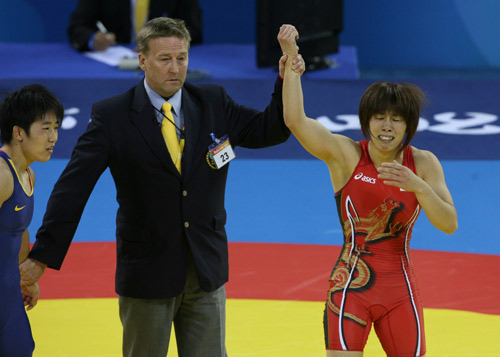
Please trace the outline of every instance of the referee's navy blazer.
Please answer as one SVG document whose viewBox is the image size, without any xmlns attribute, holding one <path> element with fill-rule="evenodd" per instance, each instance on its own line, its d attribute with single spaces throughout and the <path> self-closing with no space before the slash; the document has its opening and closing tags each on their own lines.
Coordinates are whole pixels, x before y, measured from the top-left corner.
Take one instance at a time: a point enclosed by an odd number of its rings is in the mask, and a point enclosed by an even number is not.
<svg viewBox="0 0 500 357">
<path fill-rule="evenodd" d="M 123 94 L 96 103 L 92 109 L 91 121 L 86 131 L 78 140 L 69 163 L 55 185 L 47 206 L 46 212 L 30 257 L 45 263 L 52 268 L 59 269 L 70 245 L 86 203 L 100 175 L 108 166 L 116 185 L 118 208 L 116 223 L 117 256 L 116 291 L 119 295 L 138 298 L 167 298 L 176 296 L 183 290 L 186 276 L 188 250 L 192 252 L 198 272 L 201 287 L 210 292 L 228 281 L 228 251 L 225 227 L 226 215 L 224 204 L 225 187 L 229 164 L 217 171 L 207 164 L 208 146 L 213 142 L 209 134 L 213 133 L 218 137 L 228 134 L 233 147 L 261 148 L 285 142 L 290 134 L 284 123 L 281 95 L 282 83 L 277 79 L 271 102 L 263 112 L 239 105 L 232 100 L 221 86 L 206 84 L 185 84 L 182 97 L 185 122 L 185 144 L 181 176 L 174 166 L 163 138 L 151 104 L 142 83 Z M 88 257 L 88 264 L 92 264 L 92 257 Z"/>
</svg>

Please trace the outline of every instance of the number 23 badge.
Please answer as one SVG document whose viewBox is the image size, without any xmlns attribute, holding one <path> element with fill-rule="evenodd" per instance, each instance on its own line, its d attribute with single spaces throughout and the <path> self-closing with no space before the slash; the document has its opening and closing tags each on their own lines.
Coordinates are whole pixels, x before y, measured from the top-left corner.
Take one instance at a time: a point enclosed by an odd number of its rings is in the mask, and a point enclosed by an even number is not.
<svg viewBox="0 0 500 357">
<path fill-rule="evenodd" d="M 210 135 L 213 141 L 213 143 L 208 147 L 207 160 L 210 167 L 214 169 L 219 169 L 221 168 L 235 158 L 236 156 L 232 147 L 230 143 L 228 135 L 224 135 L 218 140 L 212 132 Z"/>
</svg>

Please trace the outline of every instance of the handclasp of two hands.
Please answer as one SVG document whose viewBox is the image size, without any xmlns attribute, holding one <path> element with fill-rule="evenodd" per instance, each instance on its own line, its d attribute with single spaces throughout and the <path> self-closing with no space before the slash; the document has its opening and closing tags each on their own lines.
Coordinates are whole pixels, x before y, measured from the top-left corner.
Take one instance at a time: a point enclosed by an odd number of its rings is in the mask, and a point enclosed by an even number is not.
<svg viewBox="0 0 500 357">
<path fill-rule="evenodd" d="M 296 29 L 293 25 L 284 24 L 281 27 L 277 38 L 281 48 L 283 55 L 280 59 L 279 64 L 279 74 L 281 78 L 284 78 L 285 65 L 289 57 L 293 58 L 292 65 L 292 70 L 297 73 L 301 75 L 305 72 L 305 63 L 302 57 L 298 52 L 299 48 L 296 43 L 296 41 L 299 37 L 298 31 Z"/>
<path fill-rule="evenodd" d="M 47 265 L 30 258 L 26 258 L 19 266 L 21 278 L 20 284 L 21 292 L 24 304 L 27 308 L 28 311 L 34 308 L 38 302 L 40 290 L 39 289 L 38 281 L 42 275 Z"/>
</svg>

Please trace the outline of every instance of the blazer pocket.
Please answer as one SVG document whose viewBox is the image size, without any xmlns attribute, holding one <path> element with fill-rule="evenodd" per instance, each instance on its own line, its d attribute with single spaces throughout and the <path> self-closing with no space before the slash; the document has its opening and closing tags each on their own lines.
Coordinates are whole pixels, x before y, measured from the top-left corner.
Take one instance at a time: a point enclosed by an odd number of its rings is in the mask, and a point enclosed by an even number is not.
<svg viewBox="0 0 500 357">
<path fill-rule="evenodd" d="M 222 210 L 213 217 L 214 230 L 218 231 L 219 230 L 223 230 L 225 226 L 227 218 L 227 215 L 225 210 Z"/>
<path fill-rule="evenodd" d="M 121 230 L 117 240 L 118 250 L 120 256 L 125 259 L 130 261 L 133 260 L 139 260 L 149 256 L 153 249 L 152 239 L 151 238 L 152 234 L 151 229 L 147 228 L 141 229 L 130 229 L 132 228 L 126 229 L 126 228 Z"/>
</svg>

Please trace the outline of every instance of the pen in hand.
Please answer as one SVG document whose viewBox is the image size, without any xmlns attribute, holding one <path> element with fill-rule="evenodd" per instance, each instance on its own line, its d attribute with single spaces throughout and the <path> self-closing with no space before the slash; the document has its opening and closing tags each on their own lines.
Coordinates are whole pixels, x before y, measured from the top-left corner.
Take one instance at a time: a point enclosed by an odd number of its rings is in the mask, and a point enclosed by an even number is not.
<svg viewBox="0 0 500 357">
<path fill-rule="evenodd" d="M 96 24 L 98 31 L 95 36 L 93 42 L 93 46 L 94 50 L 98 51 L 102 51 L 107 49 L 108 47 L 116 44 L 116 39 L 114 34 L 109 32 L 101 21 L 97 21 Z"/>
<path fill-rule="evenodd" d="M 101 21 L 97 21 L 96 24 L 97 27 L 100 32 L 104 34 L 107 34 L 108 32 L 106 28 L 102 22 Z"/>
</svg>

